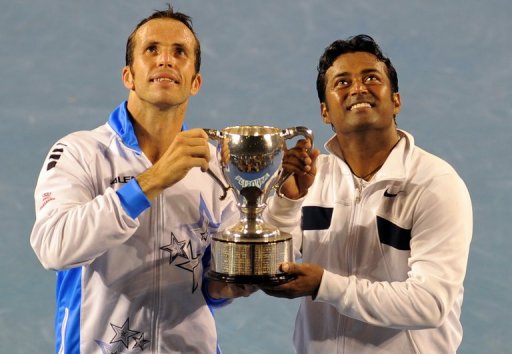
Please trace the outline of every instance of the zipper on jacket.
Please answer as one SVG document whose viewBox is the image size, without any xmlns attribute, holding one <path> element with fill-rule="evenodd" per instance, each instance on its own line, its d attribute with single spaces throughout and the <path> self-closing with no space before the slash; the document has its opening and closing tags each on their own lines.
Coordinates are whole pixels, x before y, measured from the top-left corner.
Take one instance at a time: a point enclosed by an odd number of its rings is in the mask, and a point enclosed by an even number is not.
<svg viewBox="0 0 512 354">
<path fill-rule="evenodd" d="M 160 285 L 161 269 L 159 265 L 160 249 L 161 234 L 163 219 L 162 215 L 163 211 L 163 196 L 161 193 L 156 199 L 152 208 L 150 220 L 151 225 L 149 233 L 154 235 L 154 261 L 153 284 L 154 289 L 153 294 L 153 303 L 154 303 L 152 316 L 151 333 L 152 353 L 160 353 L 159 348 L 160 347 L 158 330 L 159 326 L 159 312 L 161 295 L 160 293 L 161 289 Z"/>
<path fill-rule="evenodd" d="M 338 334 L 338 338 L 336 346 L 336 354 L 344 353 L 345 351 L 346 340 L 345 333 L 346 323 L 346 319 L 343 315 L 339 314 L 338 315 L 338 328 L 337 332 Z"/>
<path fill-rule="evenodd" d="M 347 276 L 353 275 L 354 271 L 353 267 L 355 264 L 354 250 L 357 242 L 357 236 L 354 226 L 357 222 L 355 221 L 359 220 L 361 207 L 362 195 L 364 189 L 363 186 L 363 182 L 353 177 L 354 189 L 355 196 L 352 205 L 352 209 L 349 221 L 349 225 L 347 239 L 347 244 L 345 248 L 345 253 Z M 346 329 L 346 319 L 343 315 L 339 314 L 338 325 L 339 329 L 338 334 L 341 341 L 338 338 L 337 345 L 337 349 L 336 353 L 345 353 L 346 347 L 346 339 L 345 335 Z"/>
<path fill-rule="evenodd" d="M 362 183 L 360 180 L 357 186 L 356 191 L 355 203 L 358 204 L 361 200 L 362 191 L 363 191 Z"/>
<path fill-rule="evenodd" d="M 352 208 L 349 227 L 349 231 L 347 239 L 347 245 L 346 250 L 345 257 L 347 264 L 347 269 L 348 275 L 351 275 L 353 270 L 352 267 L 354 263 L 353 252 L 356 243 L 355 241 L 357 237 L 355 233 L 354 225 L 359 218 L 360 204 L 362 199 L 363 187 L 363 181 L 354 176 L 353 175 L 354 191 L 355 194 L 354 201 L 352 204 Z"/>
<path fill-rule="evenodd" d="M 355 263 L 354 252 L 357 239 L 358 236 L 354 227 L 354 226 L 359 218 L 360 210 L 360 201 L 355 202 L 353 207 L 351 221 L 350 219 L 349 237 L 346 248 L 347 252 L 347 269 L 349 277 L 353 272 L 353 267 Z"/>
<path fill-rule="evenodd" d="M 365 180 L 360 178 L 353 175 L 354 186 L 355 190 L 355 203 L 357 204 L 361 201 L 362 197 L 363 190 L 367 187 L 370 182 L 366 182 Z"/>
<path fill-rule="evenodd" d="M 354 252 L 353 251 L 356 243 L 355 241 L 357 237 L 354 226 L 359 217 L 360 204 L 362 189 L 355 185 L 355 192 L 356 194 L 352 203 L 352 209 L 350 215 L 348 231 L 345 252 L 345 257 L 347 276 L 353 275 L 353 266 L 355 261 L 353 256 Z M 336 354 L 345 353 L 346 339 L 345 341 L 346 323 L 346 318 L 342 315 L 338 313 L 338 336 Z"/>
</svg>

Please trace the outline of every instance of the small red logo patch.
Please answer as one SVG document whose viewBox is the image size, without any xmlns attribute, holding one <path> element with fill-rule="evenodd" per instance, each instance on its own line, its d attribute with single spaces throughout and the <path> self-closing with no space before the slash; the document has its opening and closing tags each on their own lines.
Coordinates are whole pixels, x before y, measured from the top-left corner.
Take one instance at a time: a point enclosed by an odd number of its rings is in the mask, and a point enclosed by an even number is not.
<svg viewBox="0 0 512 354">
<path fill-rule="evenodd" d="M 40 210 L 48 203 L 53 200 L 55 200 L 55 198 L 53 197 L 51 192 L 47 192 L 42 195 L 42 202 L 40 208 Z"/>
</svg>

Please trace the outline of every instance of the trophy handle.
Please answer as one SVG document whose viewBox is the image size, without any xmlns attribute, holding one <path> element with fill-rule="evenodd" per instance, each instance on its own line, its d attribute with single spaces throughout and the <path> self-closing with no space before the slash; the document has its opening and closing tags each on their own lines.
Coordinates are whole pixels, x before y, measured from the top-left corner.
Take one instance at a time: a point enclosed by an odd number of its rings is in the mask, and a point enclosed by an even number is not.
<svg viewBox="0 0 512 354">
<path fill-rule="evenodd" d="M 215 182 L 221 187 L 223 191 L 223 195 L 218 199 L 223 200 L 227 197 L 227 192 L 233 187 L 227 186 L 225 186 L 221 179 L 213 172 L 209 169 L 206 171 L 210 177 L 212 177 Z M 223 134 L 220 130 L 204 128 L 203 130 L 206 132 L 210 139 L 215 140 L 221 142 L 223 138 Z"/>
<path fill-rule="evenodd" d="M 312 130 L 306 127 L 299 126 L 297 127 L 293 127 L 287 128 L 282 130 L 281 135 L 283 139 L 287 140 L 300 135 L 310 140 L 313 146 L 314 136 Z M 280 191 L 282 186 L 288 177 L 289 177 L 294 173 L 290 172 L 286 172 L 282 168 L 275 186 L 276 192 L 279 197 L 283 197 L 283 195 Z M 307 152 L 311 152 L 312 146 Z"/>
</svg>

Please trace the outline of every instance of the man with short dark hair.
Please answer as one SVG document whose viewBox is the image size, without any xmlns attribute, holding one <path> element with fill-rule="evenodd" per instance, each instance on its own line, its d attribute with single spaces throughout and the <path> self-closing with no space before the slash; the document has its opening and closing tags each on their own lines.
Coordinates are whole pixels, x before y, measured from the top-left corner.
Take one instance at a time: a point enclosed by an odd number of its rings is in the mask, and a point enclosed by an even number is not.
<svg viewBox="0 0 512 354">
<path fill-rule="evenodd" d="M 330 155 L 321 155 L 316 161 L 316 177 L 303 202 L 276 198 L 268 208 L 278 205 L 283 214 L 276 213 L 275 224 L 291 231 L 294 236 L 294 245 L 303 257 L 303 264 L 285 263 L 280 269 L 298 277 L 283 285 L 263 289 L 270 295 L 292 298 L 303 297 L 297 317 L 294 338 L 297 353 L 456 353 L 462 338 L 460 318 L 464 281 L 472 231 L 472 210 L 470 196 L 463 181 L 448 163 L 416 146 L 412 135 L 397 128 L 395 119 L 402 108 L 395 68 L 372 38 L 366 35 L 359 35 L 345 40 L 337 40 L 327 47 L 319 61 L 317 85 L 321 116 L 326 124 L 330 124 L 336 134 L 325 145 Z"/>
<path fill-rule="evenodd" d="M 184 121 L 190 97 L 199 93 L 202 80 L 200 72 L 200 45 L 188 16 L 170 9 L 156 12 L 139 23 L 128 39 L 126 54 L 126 65 L 122 71 L 122 81 L 129 91 L 128 100 L 119 105 L 111 114 L 107 123 L 91 131 L 75 132 L 59 140 L 52 148 L 41 171 L 35 192 L 36 219 L 31 236 L 31 244 L 44 267 L 57 270 L 56 332 L 56 353 L 217 353 L 217 337 L 212 307 L 225 303 L 226 299 L 248 295 L 257 289 L 252 286 L 231 285 L 207 279 L 205 275 L 209 267 L 211 234 L 236 222 L 240 216 L 233 194 L 221 201 L 222 190 L 206 172 L 210 168 L 218 176 L 222 175 L 217 163 L 209 164 L 210 156 L 216 152 L 203 129 L 186 129 Z M 296 188 L 290 194 L 286 188 L 282 191 L 289 197 L 301 192 L 300 186 L 294 186 L 295 178 L 286 183 Z"/>
</svg>

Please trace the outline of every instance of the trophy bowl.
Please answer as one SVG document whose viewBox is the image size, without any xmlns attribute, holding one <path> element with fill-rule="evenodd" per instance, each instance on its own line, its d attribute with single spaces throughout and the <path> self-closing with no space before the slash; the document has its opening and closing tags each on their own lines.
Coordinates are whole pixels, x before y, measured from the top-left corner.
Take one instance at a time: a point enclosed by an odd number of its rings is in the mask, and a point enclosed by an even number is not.
<svg viewBox="0 0 512 354">
<path fill-rule="evenodd" d="M 249 284 L 277 284 L 289 281 L 292 276 L 279 270 L 279 266 L 282 262 L 293 261 L 293 247 L 292 236 L 263 221 L 262 214 L 271 191 L 278 193 L 283 183 L 291 175 L 282 169 L 282 160 L 286 146 L 286 140 L 301 135 L 313 141 L 313 133 L 306 127 L 296 127 L 281 129 L 275 127 L 250 125 L 227 127 L 221 131 L 213 129 L 205 129 L 210 139 L 217 141 L 217 155 L 227 186 L 209 169 L 208 172 L 224 190 L 223 199 L 229 190 L 234 193 L 240 213 L 239 222 L 213 235 L 211 242 L 211 252 L 212 256 L 210 270 L 208 274 L 210 278 L 232 283 Z"/>
</svg>

